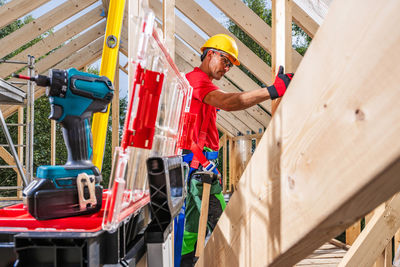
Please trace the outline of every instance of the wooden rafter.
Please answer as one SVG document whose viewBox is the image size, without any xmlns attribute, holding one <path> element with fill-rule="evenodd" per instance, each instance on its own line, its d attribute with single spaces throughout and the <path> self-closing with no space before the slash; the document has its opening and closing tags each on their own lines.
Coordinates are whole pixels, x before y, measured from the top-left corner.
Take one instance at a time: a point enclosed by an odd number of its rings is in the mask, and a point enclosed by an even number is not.
<svg viewBox="0 0 400 267">
<path fill-rule="evenodd" d="M 0 24 L 0 28 L 3 28 L 5 26 L 22 17 L 45 3 L 51 1 L 49 0 L 37 0 L 33 1 L 19 0 L 14 0 L 7 3 L 0 7 L 0 17 L 1 19 Z"/>
<path fill-rule="evenodd" d="M 272 80 L 276 76 L 280 66 L 284 66 L 284 72 L 294 72 L 295 68 L 293 65 L 293 59 L 291 55 L 292 47 L 292 16 L 291 14 L 292 0 L 274 0 L 272 3 L 272 52 L 271 56 L 272 76 Z M 271 113 L 273 116 L 282 98 L 277 98 L 279 99 L 272 100 L 271 107 Z"/>
<path fill-rule="evenodd" d="M 52 63 L 55 64 L 65 59 L 67 55 L 70 55 L 78 50 L 83 48 L 90 44 L 94 40 L 98 39 L 104 35 L 105 20 L 88 31 L 76 38 L 72 40 L 68 43 L 62 47 L 58 49 L 52 53 Z M 36 68 L 41 69 L 48 69 L 53 66 L 49 66 L 49 61 L 44 62 L 42 60 L 36 63 Z M 47 67 L 43 67 L 43 65 Z"/>
<path fill-rule="evenodd" d="M 289 89 L 258 146 L 240 181 L 238 189 L 233 195 L 196 266 L 291 266 L 340 232 L 398 191 L 400 187 L 400 143 L 397 138 L 400 134 L 400 107 L 397 102 L 400 97 L 397 74 L 400 70 L 400 54 L 393 48 L 399 46 L 400 32 L 391 30 L 400 24 L 400 1 L 390 0 L 377 6 L 374 0 L 336 0 L 331 4 L 329 12 L 298 69 Z M 384 76 L 383 85 L 372 83 Z M 380 14 L 371 21 L 371 13 Z"/>
<path fill-rule="evenodd" d="M 295 23 L 300 27 L 301 27 L 304 32 L 309 36 L 313 38 L 318 29 L 320 25 L 313 20 L 306 12 L 297 5 L 295 1 L 292 1 L 292 18 Z"/>
<path fill-rule="evenodd" d="M 31 40 L 44 33 L 53 27 L 77 13 L 84 9 L 95 2 L 97 0 L 68 0 L 68 1 L 31 22 L 14 32 L 6 36 L 0 40 L 0 45 L 2 48 L 0 51 L 0 58 L 2 58 Z"/>
<path fill-rule="evenodd" d="M 232 125 L 222 116 L 217 116 L 217 128 L 221 129 L 221 131 L 227 133 L 231 136 L 237 136 L 237 135 L 239 131 Z"/>
<path fill-rule="evenodd" d="M 12 165 L 16 165 L 15 161 L 13 157 L 4 147 L 0 147 L 0 157 L 7 163 L 5 164 Z M 12 169 L 18 173 L 18 169 L 16 167 Z M 26 173 L 25 167 L 24 169 L 23 167 L 23 172 Z"/>
<path fill-rule="evenodd" d="M 163 8 L 162 25 L 165 42 L 170 54 L 173 59 L 175 55 L 175 0 L 163 0 L 162 3 Z"/>
<path fill-rule="evenodd" d="M 400 227 L 400 193 L 397 193 L 388 203 L 388 205 L 384 208 L 376 210 L 372 218 L 358 237 L 338 266 L 342 267 L 349 266 L 347 267 L 372 266 L 377 258 L 378 258 L 396 232 Z"/>
</svg>

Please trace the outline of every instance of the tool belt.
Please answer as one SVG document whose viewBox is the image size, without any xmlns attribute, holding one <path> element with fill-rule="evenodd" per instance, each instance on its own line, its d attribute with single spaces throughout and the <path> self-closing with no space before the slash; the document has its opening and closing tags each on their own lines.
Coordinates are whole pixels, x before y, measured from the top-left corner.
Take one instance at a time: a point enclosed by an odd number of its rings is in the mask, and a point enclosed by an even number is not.
<svg viewBox="0 0 400 267">
<path fill-rule="evenodd" d="M 215 162 L 212 160 L 216 160 L 218 157 L 218 151 L 206 152 L 208 151 L 204 151 L 200 154 L 203 156 L 197 156 L 198 159 L 199 157 L 203 158 L 209 163 L 204 166 L 202 165 L 204 171 L 211 171 L 217 174 L 218 174 L 218 170 L 216 169 Z M 189 176 L 195 170 L 199 169 L 199 165 L 197 168 L 192 167 L 192 163 L 193 159 L 196 156 L 189 150 L 184 150 L 183 153 L 184 153 L 182 157 L 184 162 L 188 163 L 190 165 L 190 169 Z"/>
</svg>

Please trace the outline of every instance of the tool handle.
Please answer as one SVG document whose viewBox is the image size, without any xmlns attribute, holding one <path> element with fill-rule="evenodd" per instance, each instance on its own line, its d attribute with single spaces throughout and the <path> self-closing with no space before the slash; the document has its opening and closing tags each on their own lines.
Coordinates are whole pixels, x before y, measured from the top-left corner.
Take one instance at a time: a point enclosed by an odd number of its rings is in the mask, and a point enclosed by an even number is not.
<svg viewBox="0 0 400 267">
<path fill-rule="evenodd" d="M 203 183 L 203 188 L 202 199 L 200 215 L 199 221 L 198 236 L 197 241 L 196 252 L 195 256 L 198 257 L 203 253 L 206 233 L 206 229 L 208 216 L 209 203 L 210 193 L 211 184 L 207 183 Z"/>
<path fill-rule="evenodd" d="M 93 146 L 92 135 L 90 126 L 89 117 L 83 118 L 76 116 L 67 116 L 61 123 L 64 140 L 67 150 L 68 156 L 66 165 L 75 164 L 92 165 L 91 161 L 92 157 Z"/>
</svg>

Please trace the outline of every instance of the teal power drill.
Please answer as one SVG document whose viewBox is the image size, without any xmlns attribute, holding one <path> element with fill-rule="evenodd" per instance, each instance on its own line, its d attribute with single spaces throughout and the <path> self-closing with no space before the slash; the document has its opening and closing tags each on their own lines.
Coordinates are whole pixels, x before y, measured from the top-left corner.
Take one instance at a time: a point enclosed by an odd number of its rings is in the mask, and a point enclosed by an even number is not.
<svg viewBox="0 0 400 267">
<path fill-rule="evenodd" d="M 33 77 L 14 75 L 14 77 L 31 80 L 39 86 L 47 87 L 46 94 L 49 99 L 51 110 L 49 118 L 54 120 L 62 126 L 63 137 L 67 149 L 68 157 L 65 165 L 53 166 L 38 166 L 35 179 L 23 190 L 23 196 L 30 214 L 39 220 L 52 219 L 94 213 L 101 209 L 102 201 L 102 187 L 100 183 L 102 177 L 100 171 L 92 162 L 92 135 L 90 125 L 92 114 L 96 112 L 106 112 L 107 108 L 113 97 L 113 87 L 111 82 L 107 77 L 86 73 L 73 68 L 66 70 L 51 69 L 48 76 L 40 75 Z"/>
</svg>

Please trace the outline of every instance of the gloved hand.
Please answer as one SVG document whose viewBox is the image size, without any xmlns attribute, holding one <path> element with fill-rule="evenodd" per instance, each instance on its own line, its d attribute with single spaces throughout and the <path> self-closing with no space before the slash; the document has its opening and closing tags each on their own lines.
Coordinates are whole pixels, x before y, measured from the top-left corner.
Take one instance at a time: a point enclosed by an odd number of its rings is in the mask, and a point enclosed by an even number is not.
<svg viewBox="0 0 400 267">
<path fill-rule="evenodd" d="M 269 92 L 271 99 L 272 100 L 280 97 L 283 96 L 294 74 L 292 73 L 285 73 L 284 75 L 284 70 L 283 66 L 280 66 L 277 74 L 276 77 L 274 84 L 266 88 Z"/>
</svg>

